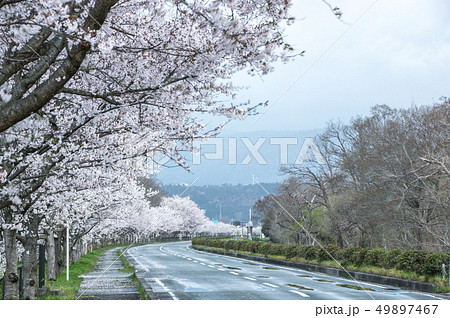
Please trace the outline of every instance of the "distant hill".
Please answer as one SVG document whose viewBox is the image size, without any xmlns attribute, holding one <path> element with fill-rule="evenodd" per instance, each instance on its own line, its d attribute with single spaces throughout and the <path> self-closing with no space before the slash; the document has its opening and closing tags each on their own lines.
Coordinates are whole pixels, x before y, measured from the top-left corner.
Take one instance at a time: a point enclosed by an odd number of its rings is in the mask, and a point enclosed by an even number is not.
<svg viewBox="0 0 450 318">
<path fill-rule="evenodd" d="M 276 183 L 281 181 L 284 177 L 279 175 L 279 168 L 283 161 L 280 142 L 287 142 L 287 163 L 294 163 L 299 153 L 305 138 L 317 136 L 322 130 L 316 129 L 307 131 L 261 131 L 226 134 L 215 140 L 216 145 L 201 145 L 201 150 L 200 164 L 194 162 L 191 154 L 186 155 L 191 168 L 190 173 L 178 167 L 172 168 L 162 167 L 156 178 L 164 184 L 190 184 L 196 180 L 195 185 L 245 184 L 252 184 L 252 176 L 260 182 Z M 258 162 L 248 148 L 253 148 L 261 155 Z M 206 159 L 215 153 L 218 159 Z"/>
<path fill-rule="evenodd" d="M 206 210 L 206 216 L 214 220 L 219 220 L 220 209 L 222 217 L 221 220 L 225 222 L 237 221 L 248 222 L 248 212 L 257 200 L 267 195 L 263 187 L 270 193 L 275 192 L 279 184 L 275 183 L 262 183 L 261 186 L 257 184 L 253 185 L 232 185 L 228 184 L 220 185 L 193 186 L 183 185 L 162 185 L 161 187 L 169 196 L 176 195 L 188 196 L 203 209 Z"/>
</svg>

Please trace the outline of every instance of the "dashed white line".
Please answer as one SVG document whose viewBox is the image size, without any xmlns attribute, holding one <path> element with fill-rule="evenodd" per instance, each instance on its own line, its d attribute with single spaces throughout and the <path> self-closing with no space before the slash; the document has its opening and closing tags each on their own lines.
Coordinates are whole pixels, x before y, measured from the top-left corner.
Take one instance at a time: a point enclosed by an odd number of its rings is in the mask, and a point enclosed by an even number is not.
<svg viewBox="0 0 450 318">
<path fill-rule="evenodd" d="M 210 265 L 206 265 L 211 268 L 215 268 L 215 266 Z"/>
<path fill-rule="evenodd" d="M 263 283 L 264 285 L 275 288 L 278 288 L 279 286 L 268 283 Z"/>
<path fill-rule="evenodd" d="M 198 261 L 194 260 L 193 261 L 194 263 L 198 263 Z"/>
<path fill-rule="evenodd" d="M 216 268 L 220 271 L 227 271 L 225 269 L 221 268 Z"/>
<path fill-rule="evenodd" d="M 293 290 L 288 290 L 291 292 L 299 295 L 306 298 L 309 298 L 310 296 L 306 294 L 299 291 Z"/>
<path fill-rule="evenodd" d="M 234 275 L 239 276 L 239 274 L 235 272 L 229 272 L 229 273 Z"/>
<path fill-rule="evenodd" d="M 191 261 L 192 259 L 191 258 L 187 258 L 187 260 Z"/>
<path fill-rule="evenodd" d="M 203 263 L 200 263 L 200 264 L 205 266 L 207 264 Z"/>
<path fill-rule="evenodd" d="M 251 277 L 244 277 L 244 278 L 249 280 L 256 281 L 256 279 Z"/>
</svg>

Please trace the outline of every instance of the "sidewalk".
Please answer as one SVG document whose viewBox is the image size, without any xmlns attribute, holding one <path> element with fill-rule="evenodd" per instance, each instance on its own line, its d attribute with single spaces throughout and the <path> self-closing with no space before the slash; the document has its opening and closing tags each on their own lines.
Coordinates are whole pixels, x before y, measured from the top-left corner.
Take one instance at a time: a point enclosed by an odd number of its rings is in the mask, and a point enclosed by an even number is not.
<svg viewBox="0 0 450 318">
<path fill-rule="evenodd" d="M 114 248 L 106 251 L 99 259 L 93 271 L 87 274 L 79 276 L 83 278 L 83 280 L 78 291 L 77 299 L 86 300 L 135 300 L 142 299 L 133 281 L 133 273 L 122 272 L 123 267 L 121 262 L 118 258 L 117 251 L 121 248 Z"/>
</svg>

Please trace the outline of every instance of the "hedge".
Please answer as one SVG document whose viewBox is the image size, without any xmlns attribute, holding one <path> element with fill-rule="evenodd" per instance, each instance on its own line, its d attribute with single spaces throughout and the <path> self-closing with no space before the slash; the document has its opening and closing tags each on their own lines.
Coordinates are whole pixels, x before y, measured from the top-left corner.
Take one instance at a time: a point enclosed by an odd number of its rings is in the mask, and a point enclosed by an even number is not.
<svg viewBox="0 0 450 318">
<path fill-rule="evenodd" d="M 192 241 L 194 245 L 199 245 L 237 251 L 255 253 L 267 256 L 282 256 L 289 260 L 295 258 L 302 258 L 308 260 L 326 261 L 334 258 L 344 265 L 369 266 L 383 267 L 387 269 L 394 268 L 415 273 L 419 275 L 431 276 L 442 275 L 441 266 L 443 263 L 447 264 L 450 257 L 450 253 L 431 253 L 413 250 L 407 251 L 394 250 L 388 251 L 381 248 L 368 249 L 357 247 L 353 247 L 341 249 L 337 246 L 332 244 L 324 246 L 324 249 L 317 246 L 291 244 L 285 245 L 256 241 L 249 241 L 218 238 L 194 238 Z"/>
</svg>

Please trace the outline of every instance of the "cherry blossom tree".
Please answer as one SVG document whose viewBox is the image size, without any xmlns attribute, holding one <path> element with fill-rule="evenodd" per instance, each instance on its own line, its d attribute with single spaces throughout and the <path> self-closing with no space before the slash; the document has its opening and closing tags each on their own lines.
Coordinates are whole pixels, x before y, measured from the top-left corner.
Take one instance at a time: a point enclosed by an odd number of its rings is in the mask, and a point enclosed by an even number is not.
<svg viewBox="0 0 450 318">
<path fill-rule="evenodd" d="M 190 147 L 194 139 L 207 137 L 221 128 L 221 121 L 208 132 L 196 114 L 224 115 L 228 118 L 243 118 L 252 107 L 217 101 L 232 97 L 235 90 L 229 79 L 236 72 L 246 69 L 253 74 L 264 74 L 272 70 L 272 63 L 280 59 L 287 60 L 291 47 L 283 40 L 283 26 L 293 20 L 288 16 L 289 0 L 229 0 L 225 1 L 141 0 L 50 0 L 10 1 L 4 0 L 0 2 L 0 37 L 2 41 L 0 67 L 0 219 L 4 241 L 6 298 L 17 298 L 17 268 L 18 250 L 22 244 L 25 248 L 26 294 L 33 298 L 33 278 L 37 240 L 43 236 L 51 246 L 56 233 L 68 225 L 76 241 L 82 238 L 103 236 L 137 230 L 130 225 L 132 215 L 126 216 L 119 212 L 140 210 L 155 223 L 158 212 L 167 211 L 174 217 L 172 228 L 168 219 L 153 231 L 200 233 L 210 225 L 202 213 L 188 202 L 168 201 L 153 209 L 146 207 L 141 191 L 135 189 L 136 198 L 129 191 L 137 186 L 131 181 L 145 174 L 144 157 L 151 161 L 156 153 L 166 153 L 183 166 L 181 151 Z M 186 206 L 184 211 L 194 218 L 188 222 L 174 207 Z"/>
</svg>

